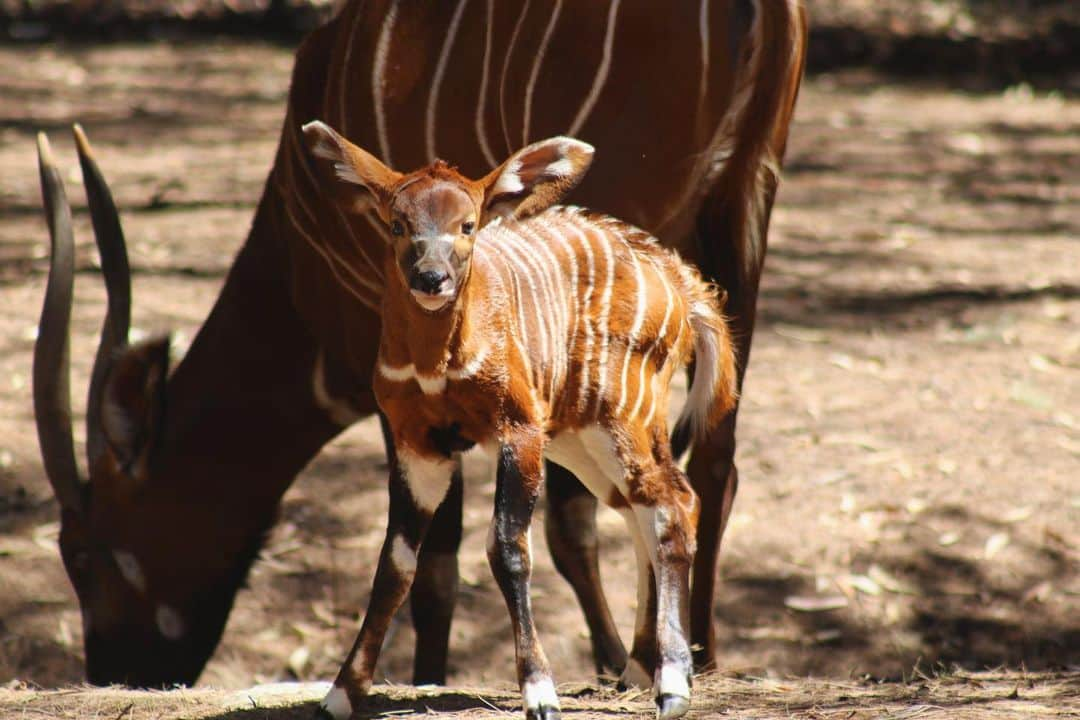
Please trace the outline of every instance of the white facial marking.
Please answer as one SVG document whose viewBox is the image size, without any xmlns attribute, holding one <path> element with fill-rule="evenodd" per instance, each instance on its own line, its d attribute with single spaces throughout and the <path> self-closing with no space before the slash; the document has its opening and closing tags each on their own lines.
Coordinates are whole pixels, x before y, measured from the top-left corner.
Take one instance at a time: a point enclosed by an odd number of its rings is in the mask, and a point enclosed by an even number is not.
<svg viewBox="0 0 1080 720">
<path fill-rule="evenodd" d="M 559 709 L 558 697 L 551 679 L 547 677 L 532 678 L 524 684 L 522 690 L 524 706 L 529 710 L 538 710 L 541 706 Z"/>
<path fill-rule="evenodd" d="M 346 720 L 352 715 L 352 706 L 344 689 L 334 686 L 319 705 L 336 720 Z"/>
<path fill-rule="evenodd" d="M 434 513 L 443 500 L 449 487 L 455 463 L 450 460 L 433 460 L 417 454 L 402 447 L 398 452 L 398 460 L 410 492 L 418 508 L 429 513 Z"/>
<path fill-rule="evenodd" d="M 403 536 L 399 534 L 394 537 L 391 548 L 391 560 L 399 575 L 412 577 L 415 573 L 417 564 L 417 554 L 409 545 Z"/>
<path fill-rule="evenodd" d="M 168 605 L 162 604 L 157 607 L 155 618 L 157 627 L 162 636 L 171 640 L 178 640 L 183 636 L 186 630 L 184 621 L 178 612 Z"/>
<path fill-rule="evenodd" d="M 668 694 L 686 698 L 690 698 L 690 688 L 687 679 L 686 669 L 680 667 L 672 663 L 661 665 L 659 672 L 659 681 L 658 694 Z"/>
<path fill-rule="evenodd" d="M 119 550 L 113 549 L 112 555 L 123 578 L 140 593 L 145 593 L 147 588 L 147 581 L 139 563 L 133 553 L 125 550 Z"/>
</svg>

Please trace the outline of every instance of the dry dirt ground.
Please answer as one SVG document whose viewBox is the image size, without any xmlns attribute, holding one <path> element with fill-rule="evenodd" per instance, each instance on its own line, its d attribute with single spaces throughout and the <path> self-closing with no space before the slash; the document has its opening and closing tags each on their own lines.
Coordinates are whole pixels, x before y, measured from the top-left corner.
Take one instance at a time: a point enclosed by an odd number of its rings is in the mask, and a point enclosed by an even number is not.
<svg viewBox="0 0 1080 720">
<path fill-rule="evenodd" d="M 1004 702 L 1000 711 L 1030 717 L 1079 711 L 1080 610 L 1080 101 L 1024 86 L 986 95 L 852 72 L 810 77 L 802 94 L 772 232 L 755 346 L 742 406 L 739 453 L 742 485 L 725 543 L 717 610 L 724 677 L 706 681 L 697 709 L 762 717 L 962 717 L 950 698 L 973 696 Z M 37 186 L 33 133 L 50 130 L 76 209 L 79 268 L 72 340 L 77 423 L 104 302 L 67 125 L 83 122 L 123 209 L 134 270 L 135 325 L 142 333 L 173 329 L 181 352 L 206 314 L 246 230 L 272 155 L 282 115 L 291 50 L 265 43 L 203 43 L 0 48 L 0 677 L 46 687 L 77 683 L 81 676 L 79 611 L 57 556 L 57 514 L 37 455 L 29 388 L 30 358 L 44 277 L 46 236 Z M 285 498 L 282 519 L 242 594 L 202 684 L 236 690 L 267 681 L 331 679 L 358 624 L 385 520 L 384 462 L 377 426 L 368 420 L 345 432 L 311 463 Z M 451 684 L 505 688 L 513 673 L 509 621 L 482 551 L 493 495 L 479 458 L 469 458 L 462 594 L 452 638 Z M 592 676 L 583 624 L 567 587 L 554 572 L 538 532 L 535 595 L 540 630 L 559 680 L 581 682 Z M 601 516 L 605 582 L 625 637 L 633 620 L 633 558 L 616 515 Z M 409 681 L 412 633 L 404 621 L 387 644 L 378 677 L 397 684 Z M 26 718 L 62 714 L 59 698 L 14 692 L 0 697 L 0 713 Z M 513 706 L 512 698 L 460 693 L 434 703 L 443 710 Z M 585 708 L 647 708 L 643 702 L 581 690 Z M 123 700 L 95 717 L 156 716 Z M 956 675 L 955 667 L 975 671 L 1002 666 L 1032 674 Z M 96 700 L 88 699 L 69 715 L 86 717 Z M 866 685 L 867 676 L 911 683 Z M 787 681 L 806 674 L 830 680 Z"/>
</svg>

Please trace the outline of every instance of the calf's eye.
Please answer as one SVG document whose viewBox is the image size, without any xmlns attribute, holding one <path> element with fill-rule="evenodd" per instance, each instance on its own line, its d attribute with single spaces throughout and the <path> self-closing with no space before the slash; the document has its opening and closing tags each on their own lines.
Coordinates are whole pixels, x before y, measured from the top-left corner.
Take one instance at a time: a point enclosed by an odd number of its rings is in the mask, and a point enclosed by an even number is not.
<svg viewBox="0 0 1080 720">
<path fill-rule="evenodd" d="M 461 229 L 462 233 L 466 235 L 471 235 L 475 228 L 475 223 L 470 221 L 462 224 Z"/>
<path fill-rule="evenodd" d="M 400 236 L 404 235 L 405 229 L 402 223 L 397 220 L 393 220 L 390 226 L 391 233 L 395 236 Z"/>
</svg>

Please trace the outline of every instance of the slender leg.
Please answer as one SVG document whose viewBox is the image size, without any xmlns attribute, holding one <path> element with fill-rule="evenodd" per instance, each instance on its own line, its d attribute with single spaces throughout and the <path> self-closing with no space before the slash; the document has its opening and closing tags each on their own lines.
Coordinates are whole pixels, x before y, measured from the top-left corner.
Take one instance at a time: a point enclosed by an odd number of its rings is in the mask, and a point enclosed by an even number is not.
<svg viewBox="0 0 1080 720">
<path fill-rule="evenodd" d="M 435 513 L 420 551 L 417 569 L 410 596 L 411 617 L 416 633 L 413 682 L 417 685 L 446 683 L 449 636 L 459 586 L 458 550 L 462 536 L 463 485 L 460 461 L 457 461 L 446 497 Z"/>
<path fill-rule="evenodd" d="M 568 581 L 575 593 L 589 627 L 596 670 L 599 675 L 620 675 L 626 666 L 627 655 L 615 625 L 600 581 L 596 524 L 597 499 L 567 470 L 549 461 L 546 465 L 547 511 L 545 515 L 546 537 L 556 569 Z"/>
<path fill-rule="evenodd" d="M 688 468 L 689 479 L 701 499 L 701 516 L 698 523 L 697 550 L 694 561 L 691 603 L 690 632 L 694 650 L 694 663 L 697 670 L 713 669 L 716 661 L 716 641 L 713 607 L 717 577 L 717 566 L 721 540 L 729 518 L 738 486 L 738 473 L 734 463 L 735 434 L 735 413 L 732 413 L 713 433 L 709 441 L 695 445 Z"/>
<path fill-rule="evenodd" d="M 366 614 L 357 638 L 330 691 L 319 706 L 318 717 L 342 720 L 348 718 L 370 688 L 376 663 L 389 623 L 406 598 L 417 569 L 417 556 L 434 513 L 447 493 L 455 465 L 453 461 L 428 459 L 399 449 L 390 453 L 390 506 L 387 532 L 375 576 Z"/>
<path fill-rule="evenodd" d="M 495 510 L 487 548 L 489 561 L 510 613 L 514 632 L 518 682 L 522 691 L 526 717 L 530 720 L 554 720 L 561 716 L 548 662 L 538 639 L 532 615 L 529 587 L 531 572 L 530 522 L 542 482 L 542 459 L 543 439 L 541 434 L 521 432 L 501 445 L 497 462 Z"/>
<path fill-rule="evenodd" d="M 656 620 L 657 604 L 655 576 L 648 546 L 640 529 L 636 515 L 629 507 L 621 511 L 633 541 L 637 566 L 637 603 L 633 644 L 626 667 L 619 680 L 619 688 L 624 689 L 632 687 L 645 688 L 651 687 L 656 666 Z"/>
<path fill-rule="evenodd" d="M 658 484 L 665 490 L 653 506 L 634 504 L 633 509 L 655 570 L 656 594 L 656 637 L 657 659 L 654 680 L 658 718 L 664 720 L 682 717 L 689 709 L 690 686 L 693 669 L 687 630 L 689 623 L 689 575 L 695 549 L 694 535 L 697 516 L 697 499 L 680 470 L 673 463 L 661 469 L 666 481 Z"/>
</svg>

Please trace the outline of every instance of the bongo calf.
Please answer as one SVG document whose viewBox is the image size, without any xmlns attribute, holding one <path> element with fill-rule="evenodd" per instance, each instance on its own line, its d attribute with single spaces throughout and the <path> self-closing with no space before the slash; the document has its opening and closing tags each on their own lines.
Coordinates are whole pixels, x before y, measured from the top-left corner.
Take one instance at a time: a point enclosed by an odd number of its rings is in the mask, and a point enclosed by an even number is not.
<svg viewBox="0 0 1080 720">
<path fill-rule="evenodd" d="M 395 172 L 318 121 L 303 127 L 310 147 L 333 186 L 327 191 L 349 210 L 375 209 L 390 233 L 384 260 L 386 283 L 374 392 L 392 434 L 389 523 L 361 633 L 320 710 L 338 720 L 347 717 L 370 687 L 376 660 L 389 622 L 409 591 L 426 528 L 450 486 L 454 454 L 479 444 L 494 456 L 496 469 L 495 509 L 487 546 L 490 565 L 511 613 L 519 679 L 527 718 L 557 718 L 560 709 L 548 663 L 538 639 L 530 605 L 530 521 L 543 481 L 544 457 L 568 468 L 600 499 L 623 514 L 634 541 L 639 567 L 638 604 L 634 644 L 624 681 L 654 685 L 659 718 L 676 718 L 688 711 L 692 665 L 688 640 L 688 585 L 698 510 L 697 497 L 671 455 L 666 417 L 671 376 L 693 356 L 696 362 L 691 392 L 679 423 L 692 432 L 705 433 L 734 405 L 736 377 L 732 349 L 715 291 L 688 265 L 641 230 L 612 218 L 554 204 L 581 179 L 592 160 L 592 146 L 561 136 L 526 146 L 481 180 L 470 181 L 441 161 L 409 174 Z"/>
</svg>

